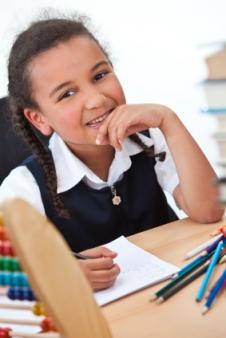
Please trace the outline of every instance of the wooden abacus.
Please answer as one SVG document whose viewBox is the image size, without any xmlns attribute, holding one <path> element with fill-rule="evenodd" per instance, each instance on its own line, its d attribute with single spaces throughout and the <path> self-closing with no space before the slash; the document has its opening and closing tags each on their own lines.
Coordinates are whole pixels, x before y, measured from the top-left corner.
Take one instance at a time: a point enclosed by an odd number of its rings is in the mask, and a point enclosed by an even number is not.
<svg viewBox="0 0 226 338">
<path fill-rule="evenodd" d="M 51 337 L 58 338 L 60 334 L 54 333 L 56 329 L 51 318 L 48 317 L 42 303 L 38 302 L 34 303 L 34 300 L 37 300 L 28 280 L 27 274 L 23 272 L 18 258 L 15 254 L 12 244 L 8 235 L 7 230 L 3 223 L 3 216 L 0 211 L 0 285 L 1 289 L 0 300 L 0 309 L 23 310 L 28 310 L 28 315 L 31 310 L 35 316 L 46 316 L 46 318 L 37 319 L 37 318 L 32 319 L 28 318 L 18 318 L 16 312 L 18 311 L 14 311 L 14 317 L 0 317 L 0 323 L 3 323 L 8 326 L 14 324 L 22 326 L 28 325 L 31 326 L 39 327 L 40 333 L 36 334 L 32 333 L 17 331 L 14 330 L 10 327 L 0 327 L 0 338 L 21 337 L 33 338 L 34 337 L 41 338 L 45 337 L 45 333 L 51 334 Z M 3 300 L 9 299 L 9 302 L 2 301 L 2 296 L 6 296 Z"/>
<path fill-rule="evenodd" d="M 26 202 L 20 199 L 14 199 L 4 202 L 1 206 L 5 224 L 11 240 L 23 267 L 23 270 L 27 272 L 31 285 L 38 297 L 53 320 L 54 324 L 61 335 L 65 338 L 112 338 L 107 324 L 100 310 L 95 301 L 91 288 L 81 270 L 76 260 L 72 255 L 68 246 L 63 238 L 52 224 L 45 217 L 40 214 L 30 205 Z"/>
</svg>

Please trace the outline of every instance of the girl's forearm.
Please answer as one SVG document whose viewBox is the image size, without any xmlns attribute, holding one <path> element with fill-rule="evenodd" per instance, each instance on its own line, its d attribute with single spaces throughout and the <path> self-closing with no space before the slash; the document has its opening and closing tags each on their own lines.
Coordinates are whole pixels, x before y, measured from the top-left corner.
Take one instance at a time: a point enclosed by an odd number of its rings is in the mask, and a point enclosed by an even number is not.
<svg viewBox="0 0 226 338">
<path fill-rule="evenodd" d="M 174 112 L 167 108 L 163 107 L 165 117 L 163 119 L 160 128 L 164 135 L 167 143 L 175 162 L 180 182 L 180 186 L 176 193 L 176 197 L 183 210 L 192 218 L 201 222 L 211 222 L 216 221 L 222 217 L 223 211 L 222 207 L 217 204 L 216 199 L 217 201 L 218 190 L 216 184 L 216 175 L 209 162 L 194 139 Z"/>
</svg>

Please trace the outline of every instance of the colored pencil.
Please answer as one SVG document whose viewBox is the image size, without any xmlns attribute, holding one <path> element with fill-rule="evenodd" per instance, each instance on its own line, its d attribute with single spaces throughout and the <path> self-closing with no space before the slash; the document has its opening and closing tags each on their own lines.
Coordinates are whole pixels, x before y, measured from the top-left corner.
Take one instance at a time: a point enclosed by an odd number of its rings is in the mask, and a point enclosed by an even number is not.
<svg viewBox="0 0 226 338">
<path fill-rule="evenodd" d="M 189 259 L 194 256 L 206 249 L 206 248 L 216 241 L 217 239 L 222 237 L 222 234 L 220 234 L 203 243 L 197 247 L 188 252 L 185 256 L 185 259 Z"/>
<path fill-rule="evenodd" d="M 224 254 L 219 261 L 219 264 L 224 264 L 222 263 L 226 262 L 226 253 L 224 253 Z"/>
<path fill-rule="evenodd" d="M 224 239 L 224 237 L 222 234 L 220 237 L 209 246 L 202 252 L 202 255 L 205 255 L 216 249 L 217 246 L 220 241 Z"/>
<path fill-rule="evenodd" d="M 180 273 L 181 269 L 178 273 L 178 276 L 174 278 L 167 284 L 159 290 L 152 296 L 150 300 L 153 301 L 161 296 L 167 291 L 173 287 L 180 281 L 182 280 L 196 269 L 206 262 L 211 256 L 212 255 L 210 252 L 210 254 L 204 257 L 200 257 L 203 259 L 199 260 L 196 259 L 196 264 L 190 265 L 190 268 L 183 271 L 183 273 Z"/>
<path fill-rule="evenodd" d="M 201 301 L 203 297 L 210 279 L 213 273 L 215 267 L 220 256 L 221 251 L 223 246 L 223 241 L 220 241 L 214 253 L 210 263 L 207 270 L 204 278 L 201 284 L 196 297 L 196 301 Z"/>
<path fill-rule="evenodd" d="M 174 279 L 182 275 L 188 271 L 193 271 L 193 267 L 194 269 L 196 268 L 203 264 L 208 258 L 212 256 L 213 253 L 212 252 L 205 256 L 199 256 L 186 265 L 181 268 L 178 272 L 173 275 L 173 279 Z"/>
<path fill-rule="evenodd" d="M 221 291 L 226 287 L 226 268 L 220 277 L 216 282 L 212 288 L 207 299 L 203 309 L 202 314 L 204 314 L 211 308 L 212 304 L 219 293 Z"/>
<path fill-rule="evenodd" d="M 183 280 L 182 280 L 173 287 L 163 294 L 163 295 L 158 298 L 157 302 L 160 303 L 161 303 L 169 298 L 182 289 L 200 276 L 204 273 L 205 273 L 208 268 L 209 264 L 209 261 L 207 261 L 204 266 L 201 267 L 196 271 Z"/>
</svg>

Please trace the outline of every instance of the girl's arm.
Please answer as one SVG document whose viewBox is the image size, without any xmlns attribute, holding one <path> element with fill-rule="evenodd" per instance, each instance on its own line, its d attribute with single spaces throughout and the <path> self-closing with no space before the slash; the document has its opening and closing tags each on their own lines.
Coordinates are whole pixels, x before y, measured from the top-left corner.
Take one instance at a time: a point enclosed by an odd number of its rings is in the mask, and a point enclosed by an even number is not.
<svg viewBox="0 0 226 338">
<path fill-rule="evenodd" d="M 187 215 L 196 221 L 203 223 L 218 221 L 223 215 L 224 209 L 216 203 L 218 192 L 216 185 L 216 174 L 205 156 L 195 141 L 176 114 L 171 111 L 167 108 L 163 107 L 164 111 L 166 108 L 166 113 L 160 128 L 163 133 L 176 165 L 180 183 L 176 188 L 174 192 L 174 198 Z"/>
<path fill-rule="evenodd" d="M 118 106 L 108 117 L 99 129 L 96 142 L 98 144 L 105 144 L 109 143 L 114 146 L 116 150 L 120 150 L 123 139 L 132 134 L 148 128 L 159 128 L 163 133 L 175 163 L 180 182 L 174 192 L 174 198 L 187 215 L 196 221 L 203 223 L 213 222 L 217 221 L 223 216 L 224 209 L 216 203 L 218 192 L 215 182 L 216 180 L 216 175 L 207 159 L 195 141 L 175 113 L 170 109 L 162 105 L 150 104 L 144 104 L 142 105 L 126 105 Z"/>
</svg>

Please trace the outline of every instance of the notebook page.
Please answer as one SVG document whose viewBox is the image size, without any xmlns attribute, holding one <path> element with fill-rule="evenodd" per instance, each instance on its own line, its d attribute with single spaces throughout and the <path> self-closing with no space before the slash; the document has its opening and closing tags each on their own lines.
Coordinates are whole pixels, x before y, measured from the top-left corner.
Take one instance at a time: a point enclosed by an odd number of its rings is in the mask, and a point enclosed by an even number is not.
<svg viewBox="0 0 226 338">
<path fill-rule="evenodd" d="M 114 285 L 107 289 L 95 292 L 95 297 L 98 304 L 103 305 L 113 301 L 128 294 L 159 282 L 170 277 L 179 270 L 179 268 L 162 260 L 151 254 L 127 240 L 124 236 L 122 236 L 104 246 L 118 253 L 118 255 L 114 260 L 120 267 L 121 271 Z"/>
</svg>

